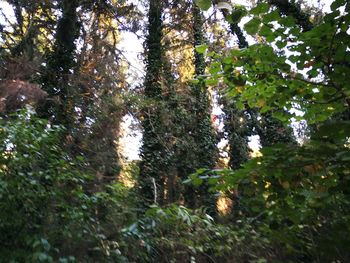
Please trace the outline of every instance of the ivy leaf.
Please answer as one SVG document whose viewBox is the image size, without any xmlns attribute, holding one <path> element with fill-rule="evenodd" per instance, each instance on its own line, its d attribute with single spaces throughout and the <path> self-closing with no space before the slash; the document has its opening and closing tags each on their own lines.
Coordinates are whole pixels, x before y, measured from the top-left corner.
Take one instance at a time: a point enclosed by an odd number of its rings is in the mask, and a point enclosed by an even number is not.
<svg viewBox="0 0 350 263">
<path fill-rule="evenodd" d="M 195 0 L 196 5 L 201 9 L 207 11 L 211 6 L 211 0 Z"/>
</svg>

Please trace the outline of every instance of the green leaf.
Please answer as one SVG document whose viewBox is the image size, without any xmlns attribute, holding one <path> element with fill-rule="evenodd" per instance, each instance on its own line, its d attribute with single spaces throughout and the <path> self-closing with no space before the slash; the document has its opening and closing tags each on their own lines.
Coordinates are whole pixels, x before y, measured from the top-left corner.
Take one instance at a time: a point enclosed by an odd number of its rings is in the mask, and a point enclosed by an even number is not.
<svg viewBox="0 0 350 263">
<path fill-rule="evenodd" d="M 259 29 L 261 21 L 257 18 L 255 18 L 251 19 L 248 23 L 246 23 L 244 27 L 248 34 L 253 35 L 257 33 Z"/>
<path fill-rule="evenodd" d="M 206 53 L 204 52 L 208 49 L 208 45 L 204 44 L 200 45 L 197 45 L 195 48 L 196 52 L 200 53 L 201 54 Z"/>
<path fill-rule="evenodd" d="M 287 42 L 285 41 L 277 41 L 276 44 L 276 46 L 280 49 L 284 48 L 287 44 Z"/>
<path fill-rule="evenodd" d="M 293 17 L 289 16 L 285 18 L 280 20 L 280 23 L 285 26 L 287 27 L 291 27 L 295 26 L 295 21 Z"/>
<path fill-rule="evenodd" d="M 277 119 L 283 122 L 287 122 L 288 120 L 288 116 L 286 116 L 286 113 L 278 111 L 277 111 L 273 113 L 272 116 Z"/>
<path fill-rule="evenodd" d="M 198 84 L 200 81 L 197 79 L 191 79 L 189 82 L 193 84 Z"/>
<path fill-rule="evenodd" d="M 274 40 L 274 36 L 272 31 L 271 28 L 265 25 L 264 24 L 261 28 L 259 33 L 263 36 L 267 38 L 271 39 L 271 36 Z M 270 40 L 269 42 L 271 42 Z"/>
<path fill-rule="evenodd" d="M 220 72 L 221 68 L 221 64 L 219 62 L 216 62 L 212 63 L 212 64 L 209 70 L 210 74 L 215 74 L 219 72 Z"/>
<path fill-rule="evenodd" d="M 260 3 L 262 4 L 258 4 L 255 8 L 254 7 L 251 11 L 252 14 L 257 15 L 261 14 L 262 13 L 266 13 L 269 9 L 269 4 L 265 3 Z"/>
<path fill-rule="evenodd" d="M 216 78 L 210 78 L 205 80 L 205 84 L 208 86 L 215 85 L 217 85 L 218 81 L 218 79 Z"/>
<path fill-rule="evenodd" d="M 233 63 L 233 61 L 232 57 L 226 57 L 223 59 L 223 63 L 229 65 Z"/>
<path fill-rule="evenodd" d="M 296 27 L 295 27 L 291 29 L 290 28 L 289 34 L 292 35 L 296 36 L 300 34 L 300 28 Z"/>
<path fill-rule="evenodd" d="M 201 9 L 207 11 L 211 6 L 211 0 L 195 0 L 196 5 Z"/>
<path fill-rule="evenodd" d="M 192 180 L 191 178 L 187 178 L 187 179 L 181 182 L 184 184 L 189 184 L 193 181 Z"/>
<path fill-rule="evenodd" d="M 198 186 L 202 184 L 203 182 L 203 181 L 200 177 L 196 176 L 194 176 L 191 178 L 193 186 Z"/>
<path fill-rule="evenodd" d="M 279 12 L 276 10 L 274 11 L 273 11 L 265 15 L 264 14 L 263 21 L 264 23 L 268 23 L 270 22 L 279 20 L 280 18 Z"/>
<path fill-rule="evenodd" d="M 340 7 L 345 4 L 345 1 L 343 0 L 337 0 L 333 2 L 330 7 L 332 11 L 334 11 L 338 9 Z"/>
<path fill-rule="evenodd" d="M 331 122 L 323 125 L 319 127 L 319 129 L 316 135 L 319 137 L 324 138 L 343 139 L 347 138 L 350 133 L 350 122 L 348 121 L 339 121 L 337 122 Z"/>
</svg>

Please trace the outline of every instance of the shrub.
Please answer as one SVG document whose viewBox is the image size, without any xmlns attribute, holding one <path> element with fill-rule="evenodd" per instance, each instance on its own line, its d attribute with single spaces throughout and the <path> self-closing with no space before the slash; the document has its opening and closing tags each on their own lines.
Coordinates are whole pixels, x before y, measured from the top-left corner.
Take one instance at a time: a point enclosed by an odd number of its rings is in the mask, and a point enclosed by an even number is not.
<svg viewBox="0 0 350 263">
<path fill-rule="evenodd" d="M 51 262 L 61 256 L 61 262 L 72 262 L 83 253 L 84 244 L 92 242 L 94 238 L 92 224 L 94 220 L 89 209 L 95 200 L 83 190 L 90 178 L 80 171 L 85 165 L 81 157 L 72 158 L 65 152 L 61 146 L 63 127 L 49 124 L 47 120 L 37 118 L 33 112 L 25 110 L 8 119 L 0 120 L 0 220 L 0 257 L 3 262 Z"/>
</svg>

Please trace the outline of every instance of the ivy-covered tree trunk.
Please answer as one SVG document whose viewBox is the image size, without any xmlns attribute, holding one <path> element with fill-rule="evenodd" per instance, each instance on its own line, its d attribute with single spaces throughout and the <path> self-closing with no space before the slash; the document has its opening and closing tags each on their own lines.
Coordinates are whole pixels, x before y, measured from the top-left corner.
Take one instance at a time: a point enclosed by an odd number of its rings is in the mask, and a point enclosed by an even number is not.
<svg viewBox="0 0 350 263">
<path fill-rule="evenodd" d="M 248 161 L 250 156 L 250 150 L 248 144 L 249 140 L 248 138 L 252 133 L 248 124 L 248 120 L 247 116 L 244 111 L 239 110 L 235 105 L 235 101 L 230 101 L 226 98 L 222 98 L 220 102 L 224 105 L 223 109 L 224 115 L 224 124 L 225 136 L 228 141 L 229 151 L 228 149 L 229 163 L 229 167 L 235 170 L 241 168 L 242 164 Z"/>
<path fill-rule="evenodd" d="M 70 80 L 76 66 L 75 58 L 76 46 L 75 42 L 79 35 L 80 27 L 78 21 L 77 9 L 79 5 L 78 0 L 64 0 L 59 2 L 62 14 L 58 21 L 57 26 L 54 49 L 52 53 L 47 56 L 47 64 L 45 72 L 42 77 L 43 88 L 48 92 L 49 96 L 58 98 L 54 103 L 50 103 L 45 110 L 47 115 L 52 118 L 55 123 L 64 125 L 69 130 L 73 127 L 75 112 L 73 99 L 75 91 Z"/>
<path fill-rule="evenodd" d="M 228 149 L 229 161 L 229 167 L 232 169 L 238 169 L 249 159 L 250 155 L 250 150 L 248 144 L 249 140 L 248 137 L 253 134 L 251 122 L 252 118 L 249 118 L 250 112 L 249 110 L 239 110 L 235 104 L 236 104 L 234 100 L 225 97 L 225 95 L 221 97 L 221 103 L 223 104 L 224 120 L 224 131 L 225 137 L 228 141 L 229 151 Z M 248 44 L 242 31 L 237 23 L 231 22 L 229 26 L 231 34 L 236 36 L 238 41 L 238 48 L 247 48 Z M 229 15 L 227 10 L 221 10 L 225 18 Z M 226 67 L 226 71 L 233 71 L 234 69 L 230 67 Z M 230 83 L 233 81 L 231 79 Z M 227 74 L 230 76 L 231 74 Z"/>
<path fill-rule="evenodd" d="M 141 150 L 141 157 L 139 185 L 140 195 L 144 200 L 143 205 L 148 206 L 153 202 L 162 204 L 164 179 L 162 172 L 165 168 L 164 158 L 166 158 L 166 151 L 162 139 L 162 127 L 160 107 L 162 96 L 161 76 L 162 70 L 162 46 L 161 42 L 162 36 L 162 0 L 150 0 L 149 4 L 148 19 L 148 35 L 146 41 L 146 75 L 144 85 L 144 92 L 147 105 L 144 110 L 144 118 L 142 122 L 143 132 L 143 144 Z"/>
<path fill-rule="evenodd" d="M 211 121 L 211 107 L 209 97 L 210 95 L 203 81 L 200 81 L 199 83 L 193 86 L 193 94 L 196 101 L 195 104 L 195 120 L 197 124 L 197 129 L 194 136 L 198 146 L 198 160 L 199 168 L 213 168 L 217 160 L 216 136 Z M 204 43 L 203 22 L 203 18 L 201 12 L 197 6 L 193 5 L 193 23 L 194 47 Z M 195 74 L 198 76 L 205 74 L 205 62 L 204 55 L 194 51 L 194 56 Z"/>
<path fill-rule="evenodd" d="M 278 143 L 289 144 L 295 144 L 296 142 L 295 136 L 294 136 L 292 127 L 287 126 L 277 119 L 271 116 L 271 112 L 266 112 L 268 113 L 261 114 L 261 118 L 257 128 L 257 132 L 260 139 L 260 143 L 262 147 L 269 147 L 273 145 Z"/>
<path fill-rule="evenodd" d="M 193 137 L 196 148 L 194 150 L 195 159 L 192 165 L 192 172 L 199 168 L 213 169 L 217 161 L 218 153 L 216 144 L 217 142 L 216 136 L 211 121 L 211 110 L 208 91 L 203 80 L 200 80 L 200 82 L 192 86 L 192 95 L 194 98 L 195 102 L 193 106 L 194 112 L 193 111 L 195 126 Z M 189 207 L 196 208 L 203 206 L 208 207 L 209 213 L 214 214 L 216 210 L 216 199 L 213 194 L 209 193 L 207 185 L 203 185 L 198 188 L 188 187 L 184 193 L 185 200 Z M 198 45 L 203 44 L 205 39 L 203 31 L 203 18 L 200 9 L 193 3 L 192 11 L 193 21 L 192 19 L 193 27 L 194 48 Z M 205 73 L 205 60 L 203 54 L 194 51 L 194 59 L 195 73 L 198 77 Z"/>
</svg>

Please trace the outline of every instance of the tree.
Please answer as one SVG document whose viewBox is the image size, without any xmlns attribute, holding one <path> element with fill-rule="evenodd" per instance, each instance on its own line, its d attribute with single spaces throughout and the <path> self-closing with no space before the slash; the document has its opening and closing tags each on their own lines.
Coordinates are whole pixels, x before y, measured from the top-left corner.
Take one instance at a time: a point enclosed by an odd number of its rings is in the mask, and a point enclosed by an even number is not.
<svg viewBox="0 0 350 263">
<path fill-rule="evenodd" d="M 188 167 L 187 176 L 192 173 L 197 169 L 201 168 L 208 169 L 214 169 L 218 155 L 216 143 L 217 143 L 216 136 L 211 123 L 210 106 L 208 89 L 206 88 L 204 80 L 202 77 L 205 73 L 206 63 L 203 53 L 196 50 L 203 44 L 205 39 L 203 29 L 203 18 L 200 10 L 197 5 L 193 4 L 192 9 L 192 26 L 194 55 L 194 64 L 195 74 L 200 79 L 198 83 L 191 86 L 192 90 L 192 95 L 194 99 L 194 105 L 192 105 L 194 126 L 193 133 L 193 140 L 195 147 L 192 149 L 194 158 Z M 208 187 L 206 185 L 202 185 L 198 189 L 188 186 L 184 193 L 185 201 L 190 208 L 197 208 L 201 206 L 204 206 L 208 208 L 208 213 L 215 214 L 216 208 L 216 197 L 208 191 Z"/>
<path fill-rule="evenodd" d="M 12 17 L 1 9 L 1 13 L 4 23 L 0 28 L 0 53 L 1 57 L 0 72 L 0 77 L 4 79 L 12 80 L 18 80 L 35 82 L 36 75 L 43 60 L 44 53 L 51 49 L 53 44 L 50 37 L 54 31 L 53 6 L 51 2 L 43 1 L 27 2 L 29 1 L 2 1 L 7 2 L 15 15 L 15 18 L 10 18 Z"/>
<path fill-rule="evenodd" d="M 349 243 L 348 239 L 339 239 L 349 220 L 344 217 L 335 223 L 334 218 L 348 210 L 349 193 L 345 189 L 349 184 L 348 178 L 344 175 L 348 173 L 348 158 L 339 157 L 348 153 L 347 134 L 350 127 L 346 121 L 337 122 L 335 116 L 348 110 L 349 106 L 345 75 L 350 71 L 343 59 L 349 56 L 349 50 L 344 46 L 348 36 L 345 32 L 349 27 L 349 3 L 345 1 L 334 1 L 331 6 L 331 11 L 310 28 L 298 21 L 300 15 L 286 16 L 266 3 L 260 3 L 250 11 L 252 18 L 244 27 L 250 35 L 258 35 L 265 40 L 255 44 L 244 50 L 231 49 L 231 53 L 220 58 L 239 70 L 241 78 L 246 81 L 243 87 L 232 81 L 233 87 L 229 92 L 239 97 L 240 106 L 243 110 L 245 103 L 258 106 L 260 113 L 271 112 L 272 116 L 285 123 L 291 122 L 291 118 L 304 119 L 310 124 L 316 123 L 318 127 L 307 144 L 300 146 L 291 144 L 277 145 L 262 150 L 262 157 L 256 158 L 247 163 L 244 168 L 235 172 L 222 172 L 224 182 L 217 189 L 231 189 L 239 186 L 246 192 L 241 201 L 249 209 L 245 219 L 256 224 L 256 229 L 271 239 L 273 244 L 281 248 L 279 257 L 299 261 L 328 260 L 348 260 L 349 254 L 341 255 L 336 251 L 344 251 L 344 245 Z M 290 110 L 295 107 L 305 114 L 301 118 Z M 224 76 L 226 80 L 230 80 L 230 73 L 225 71 Z M 213 77 L 221 78 L 220 73 Z M 294 251 L 291 256 L 290 249 Z"/>
<path fill-rule="evenodd" d="M 150 192 L 149 198 L 154 197 L 154 187 L 151 182 L 152 178 L 160 178 L 154 181 L 158 188 L 156 192 L 160 204 L 179 201 L 182 195 L 186 202 L 195 207 L 201 206 L 206 198 L 205 189 L 195 198 L 193 194 L 196 190 L 190 189 L 183 191 L 179 181 L 185 179 L 198 168 L 213 168 L 216 160 L 216 141 L 210 118 L 210 107 L 209 98 L 203 82 L 198 84 L 189 84 L 188 80 L 192 75 L 190 66 L 182 70 L 181 60 L 175 63 L 170 62 L 175 56 L 182 57 L 182 46 L 190 51 L 203 42 L 204 39 L 200 11 L 186 1 L 182 1 L 180 10 L 170 9 L 171 19 L 175 22 L 167 24 L 162 24 L 164 34 L 155 38 L 149 38 L 153 31 L 149 31 L 149 36 L 147 41 L 148 53 L 145 84 L 145 95 L 147 104 L 145 109 L 143 125 L 144 129 L 144 144 L 142 149 L 141 178 L 148 173 L 148 176 L 153 173 L 149 180 Z M 194 59 L 193 71 L 197 74 L 204 75 L 205 63 L 203 55 L 195 52 L 195 55 L 185 53 L 188 59 Z M 168 39 L 173 33 L 175 35 L 182 30 L 190 32 L 195 43 L 191 47 L 183 38 L 173 39 Z M 192 23 L 193 27 L 184 26 L 179 29 L 172 25 L 182 17 Z M 193 10 L 191 18 L 185 10 Z M 168 40 L 171 44 L 176 42 L 175 46 L 165 45 Z M 155 30 L 149 22 L 149 29 Z M 158 41 L 156 46 L 154 41 Z M 154 84 L 155 80 L 159 83 Z"/>
<path fill-rule="evenodd" d="M 74 126 L 73 134 L 75 141 L 73 148 L 75 152 L 83 154 L 89 162 L 91 167 L 96 173 L 96 185 L 100 188 L 118 178 L 121 167 L 121 160 L 119 144 L 121 118 L 127 113 L 126 103 L 123 97 L 128 87 L 126 80 L 126 60 L 122 57 L 123 53 L 117 48 L 120 42 L 121 20 L 127 20 L 137 10 L 131 5 L 120 3 L 108 3 L 91 1 L 91 3 L 85 2 L 79 13 L 79 19 L 82 25 L 82 32 L 79 40 L 82 44 L 81 50 L 77 55 L 78 70 L 74 73 L 74 84 L 77 90 L 74 98 L 75 106 L 79 109 Z M 118 15 L 123 11 L 123 15 Z"/>
<path fill-rule="evenodd" d="M 55 123 L 65 125 L 69 132 L 74 122 L 75 117 L 74 106 L 74 95 L 77 90 L 72 85 L 70 78 L 76 66 L 75 56 L 76 54 L 76 46 L 75 41 L 79 36 L 80 26 L 78 22 L 78 18 L 77 9 L 79 5 L 78 0 L 65 0 L 60 3 L 60 9 L 62 14 L 57 23 L 57 29 L 55 35 L 55 42 L 53 52 L 47 55 L 47 66 L 41 80 L 44 90 L 47 91 L 50 96 L 58 96 L 58 103 L 51 103 L 46 110 L 47 111 L 47 115 L 53 119 Z"/>
<path fill-rule="evenodd" d="M 146 206 L 150 204 L 154 201 L 156 203 L 163 198 L 164 174 L 163 172 L 166 166 L 167 151 L 162 142 L 164 139 L 164 133 L 162 133 L 161 112 L 158 104 L 162 99 L 162 88 L 161 84 L 162 78 L 161 74 L 163 62 L 162 60 L 163 52 L 163 48 L 161 43 L 162 37 L 162 13 L 163 7 L 160 0 L 152 0 L 149 2 L 148 19 L 148 33 L 146 43 L 146 66 L 145 89 L 144 88 L 145 97 L 149 104 L 144 111 L 144 119 L 142 123 L 143 129 L 143 145 L 141 151 L 142 161 L 140 167 L 140 176 L 139 180 L 140 188 L 140 194 L 145 201 Z"/>
<path fill-rule="evenodd" d="M 245 104 L 245 111 L 235 118 L 238 119 L 242 119 L 241 124 L 237 123 L 230 126 L 238 127 L 241 126 L 241 130 L 246 128 L 246 131 L 242 133 L 244 137 L 236 142 L 233 140 L 230 145 L 231 148 L 236 149 L 247 149 L 245 153 L 242 152 L 242 157 L 236 155 L 235 152 L 231 152 L 231 156 L 237 160 L 243 160 L 241 161 L 234 161 L 230 167 L 234 169 L 240 167 L 240 164 L 244 163 L 244 160 L 248 160 L 249 152 L 247 145 L 247 136 L 255 134 L 259 135 L 261 147 L 271 146 L 276 143 L 295 143 L 295 139 L 293 133 L 293 129 L 287 126 L 277 119 L 273 117 L 271 112 L 259 114 L 255 108 Z M 240 22 L 246 11 L 241 7 L 237 6 L 231 14 L 226 8 L 221 10 L 225 18 L 229 23 L 229 27 L 232 35 L 235 35 L 238 41 L 238 47 L 241 49 L 248 48 L 249 45 L 241 29 L 238 24 Z M 300 8 L 293 6 L 286 1 L 285 0 L 284 7 L 286 4 L 289 8 L 285 7 L 283 9 L 284 14 L 288 15 L 292 13 L 297 13 L 297 11 L 301 12 Z M 271 4 L 277 5 L 282 3 L 284 1 L 271 1 Z M 307 18 L 307 16 L 304 12 L 300 17 Z M 232 78 L 233 81 L 239 82 L 239 79 Z M 237 134 L 230 136 L 240 138 Z M 242 127 L 245 123 L 248 127 L 242 128 Z M 238 142 L 240 141 L 245 141 L 244 144 Z M 243 85 L 245 80 L 241 79 Z M 230 130 L 226 131 L 230 134 Z M 229 115 L 231 114 L 227 113 L 225 114 Z M 236 108 L 237 113 L 239 112 Z"/>
</svg>

